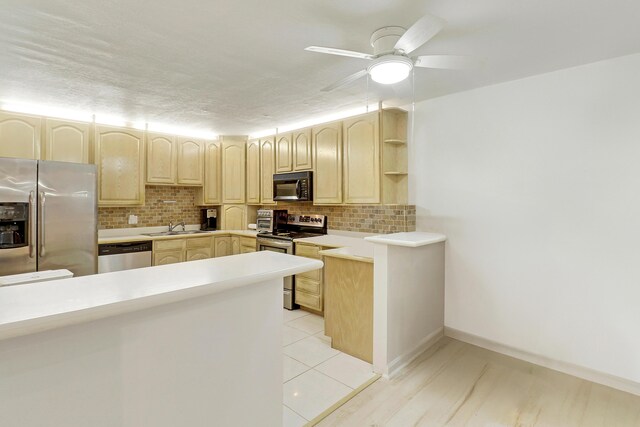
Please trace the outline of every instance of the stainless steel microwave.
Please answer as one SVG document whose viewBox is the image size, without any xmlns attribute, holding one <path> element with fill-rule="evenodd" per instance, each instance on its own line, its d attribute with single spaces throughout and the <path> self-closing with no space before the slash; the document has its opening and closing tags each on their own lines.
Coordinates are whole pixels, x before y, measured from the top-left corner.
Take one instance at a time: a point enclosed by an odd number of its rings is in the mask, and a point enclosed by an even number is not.
<svg viewBox="0 0 640 427">
<path fill-rule="evenodd" d="M 273 192 L 275 201 L 287 201 L 291 202 L 296 201 L 313 201 L 312 193 L 313 189 L 312 180 L 312 171 L 305 171 L 303 172 L 299 172 L 275 174 L 273 176 Z"/>
</svg>

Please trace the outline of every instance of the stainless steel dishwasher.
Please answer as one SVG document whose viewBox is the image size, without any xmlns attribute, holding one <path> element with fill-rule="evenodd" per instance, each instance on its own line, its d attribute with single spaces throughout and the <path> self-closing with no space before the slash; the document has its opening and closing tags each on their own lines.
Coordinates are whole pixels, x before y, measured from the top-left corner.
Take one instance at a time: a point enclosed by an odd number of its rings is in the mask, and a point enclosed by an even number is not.
<svg viewBox="0 0 640 427">
<path fill-rule="evenodd" d="M 118 243 L 100 244 L 98 250 L 98 273 L 102 273 L 148 267 L 152 265 L 152 241 L 137 241 L 135 242 L 126 242 Z"/>
</svg>

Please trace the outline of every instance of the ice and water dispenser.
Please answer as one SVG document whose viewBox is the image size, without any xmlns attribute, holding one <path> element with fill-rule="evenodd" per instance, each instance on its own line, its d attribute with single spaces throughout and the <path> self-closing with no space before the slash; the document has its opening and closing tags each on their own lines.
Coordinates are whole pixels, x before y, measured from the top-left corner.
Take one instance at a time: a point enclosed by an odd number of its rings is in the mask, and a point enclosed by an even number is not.
<svg viewBox="0 0 640 427">
<path fill-rule="evenodd" d="M 28 245 L 29 219 L 29 203 L 0 203 L 0 249 L 5 249 L 22 247 Z"/>
</svg>

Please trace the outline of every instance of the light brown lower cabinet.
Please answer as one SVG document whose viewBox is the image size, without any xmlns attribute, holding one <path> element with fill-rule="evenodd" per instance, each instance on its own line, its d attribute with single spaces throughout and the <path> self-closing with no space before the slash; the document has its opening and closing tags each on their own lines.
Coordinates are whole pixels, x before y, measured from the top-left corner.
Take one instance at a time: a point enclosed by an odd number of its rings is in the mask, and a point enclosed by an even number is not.
<svg viewBox="0 0 640 427">
<path fill-rule="evenodd" d="M 240 253 L 248 253 L 255 252 L 256 250 L 256 238 L 254 237 L 247 237 L 241 236 L 240 238 L 239 236 L 240 248 Z"/>
<path fill-rule="evenodd" d="M 211 258 L 213 253 L 213 237 L 209 236 L 200 237 L 160 240 L 153 241 L 153 265 L 163 265 L 175 263 L 205 259 Z"/>
<path fill-rule="evenodd" d="M 229 236 L 215 236 L 215 257 L 220 257 L 229 255 L 233 255 L 232 244 L 232 238 Z"/>
<path fill-rule="evenodd" d="M 255 252 L 256 240 L 254 237 L 243 236 L 217 235 L 215 236 L 203 236 L 157 240 L 153 241 L 153 265 L 161 265 L 170 264 L 188 261 L 192 261 L 243 253 Z"/>
<path fill-rule="evenodd" d="M 171 239 L 169 240 L 155 240 L 153 243 L 153 266 L 171 264 L 185 261 L 186 253 L 186 239 Z"/>
<path fill-rule="evenodd" d="M 321 269 L 295 275 L 295 303 L 303 307 L 320 312 L 323 312 L 323 297 L 322 274 L 322 269 Z M 321 247 L 309 244 L 295 243 L 295 255 L 321 260 L 319 253 Z"/>
<path fill-rule="evenodd" d="M 325 302 L 324 307 L 325 335 L 331 337 L 332 347 L 362 360 L 372 363 L 373 343 L 373 263 L 352 260 L 334 257 L 324 256 L 324 292 Z"/>
<path fill-rule="evenodd" d="M 204 259 L 213 258 L 213 246 L 214 238 L 208 236 L 204 237 L 190 238 L 186 239 L 186 261 L 200 260 Z"/>
<path fill-rule="evenodd" d="M 231 240 L 232 252 L 233 255 L 240 254 L 240 237 L 238 236 L 231 236 Z"/>
</svg>

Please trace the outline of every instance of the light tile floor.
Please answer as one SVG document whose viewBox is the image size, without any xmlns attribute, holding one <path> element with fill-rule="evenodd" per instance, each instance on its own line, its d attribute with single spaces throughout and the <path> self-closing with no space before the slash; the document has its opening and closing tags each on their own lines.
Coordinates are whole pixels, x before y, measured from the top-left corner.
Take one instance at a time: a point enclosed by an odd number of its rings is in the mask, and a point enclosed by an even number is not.
<svg viewBox="0 0 640 427">
<path fill-rule="evenodd" d="M 324 335 L 324 321 L 322 317 L 300 310 L 283 310 L 283 373 L 284 391 L 283 400 L 284 404 L 283 427 L 298 427 L 303 426 L 358 387 L 374 377 L 371 364 L 331 348 L 330 339 Z"/>
</svg>

